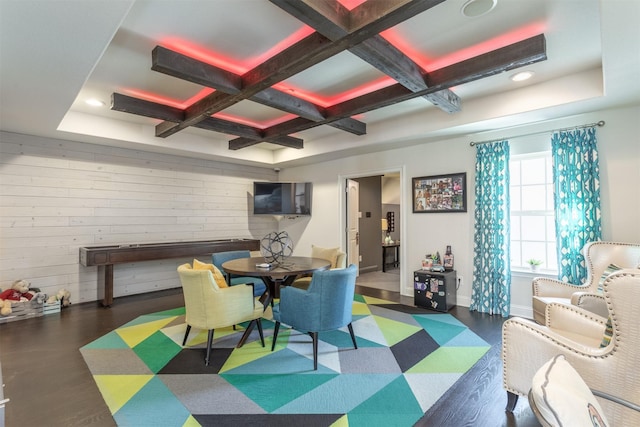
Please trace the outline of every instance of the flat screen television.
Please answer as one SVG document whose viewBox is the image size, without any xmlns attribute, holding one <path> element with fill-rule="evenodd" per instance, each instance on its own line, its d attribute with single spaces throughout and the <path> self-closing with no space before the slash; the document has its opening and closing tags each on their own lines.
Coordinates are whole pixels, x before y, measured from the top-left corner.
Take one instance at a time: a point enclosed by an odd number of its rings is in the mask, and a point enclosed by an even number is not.
<svg viewBox="0 0 640 427">
<path fill-rule="evenodd" d="M 253 203 L 254 201 L 253 214 L 284 215 L 311 215 L 312 183 L 262 182 L 254 182 Z"/>
</svg>

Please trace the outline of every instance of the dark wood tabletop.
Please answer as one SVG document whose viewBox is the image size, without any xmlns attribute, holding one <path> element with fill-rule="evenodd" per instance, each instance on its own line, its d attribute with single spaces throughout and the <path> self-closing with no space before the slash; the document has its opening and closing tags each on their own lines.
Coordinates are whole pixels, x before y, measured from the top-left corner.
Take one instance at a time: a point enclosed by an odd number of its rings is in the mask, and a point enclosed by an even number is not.
<svg viewBox="0 0 640 427">
<path fill-rule="evenodd" d="M 328 269 L 331 267 L 330 261 L 318 258 L 292 256 L 287 258 L 279 265 L 275 265 L 267 268 L 257 266 L 266 262 L 263 257 L 242 258 L 228 261 L 222 264 L 222 268 L 226 273 L 245 276 L 269 278 L 279 280 Z"/>
<path fill-rule="evenodd" d="M 273 305 L 273 299 L 279 297 L 279 290 L 280 286 L 290 286 L 298 276 L 315 272 L 329 269 L 331 265 L 330 261 L 318 258 L 304 257 L 288 257 L 281 264 L 268 267 L 259 267 L 258 265 L 265 263 L 264 257 L 251 257 L 249 258 L 241 258 L 227 261 L 222 264 L 222 268 L 226 274 L 228 282 L 231 274 L 236 275 L 252 277 L 260 277 L 265 283 L 267 288 L 264 294 L 260 297 L 260 301 L 266 309 L 268 305 Z M 238 345 L 239 348 L 244 342 L 251 331 L 253 323 L 245 331 Z"/>
</svg>

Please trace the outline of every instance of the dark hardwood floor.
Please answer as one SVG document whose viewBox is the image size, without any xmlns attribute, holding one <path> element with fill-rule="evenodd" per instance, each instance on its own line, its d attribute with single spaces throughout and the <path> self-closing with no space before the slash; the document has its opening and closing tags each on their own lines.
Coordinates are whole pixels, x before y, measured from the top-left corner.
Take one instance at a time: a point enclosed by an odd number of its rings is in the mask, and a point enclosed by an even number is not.
<svg viewBox="0 0 640 427">
<path fill-rule="evenodd" d="M 90 342 L 140 315 L 183 306 L 182 290 L 178 289 L 147 294 L 118 298 L 110 309 L 101 308 L 95 303 L 75 304 L 63 310 L 60 315 L 51 315 L 0 325 L 0 358 L 3 376 L 5 397 L 11 399 L 6 408 L 6 427 L 75 426 L 114 426 L 114 422 L 90 374 L 78 349 Z M 505 413 L 506 393 L 502 388 L 502 366 L 500 358 L 500 347 L 502 318 L 473 312 L 463 307 L 454 307 L 450 312 L 491 345 L 491 350 L 436 403 L 416 425 L 421 426 L 493 426 L 526 427 L 539 425 L 531 413 L 525 398 L 520 399 L 513 415 Z M 413 298 L 401 297 L 399 293 L 357 286 L 358 293 L 412 305 Z"/>
</svg>

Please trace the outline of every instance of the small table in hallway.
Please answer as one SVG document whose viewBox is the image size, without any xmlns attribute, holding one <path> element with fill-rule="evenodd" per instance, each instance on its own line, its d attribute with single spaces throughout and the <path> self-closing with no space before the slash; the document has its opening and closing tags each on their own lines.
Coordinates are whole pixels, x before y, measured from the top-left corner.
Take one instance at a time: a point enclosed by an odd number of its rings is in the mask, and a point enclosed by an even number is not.
<svg viewBox="0 0 640 427">
<path fill-rule="evenodd" d="M 391 243 L 389 244 L 382 244 L 382 271 L 386 273 L 387 266 L 395 267 L 399 267 L 399 251 L 400 243 Z M 393 249 L 393 253 L 394 257 L 393 261 L 389 263 L 387 261 L 387 252 L 389 249 Z"/>
</svg>

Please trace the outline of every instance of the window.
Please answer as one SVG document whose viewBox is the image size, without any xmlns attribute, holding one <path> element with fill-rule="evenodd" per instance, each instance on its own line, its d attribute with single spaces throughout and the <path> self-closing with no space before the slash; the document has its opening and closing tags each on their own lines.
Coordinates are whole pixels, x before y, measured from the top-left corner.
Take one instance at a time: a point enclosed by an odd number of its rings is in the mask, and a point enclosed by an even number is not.
<svg viewBox="0 0 640 427">
<path fill-rule="evenodd" d="M 529 269 L 528 259 L 536 259 L 542 261 L 540 268 L 550 273 L 557 270 L 556 242 L 555 233 L 553 197 L 553 182 L 552 161 L 550 151 L 512 155 L 510 161 L 510 192 L 511 246 L 511 265 L 514 270 Z"/>
</svg>

